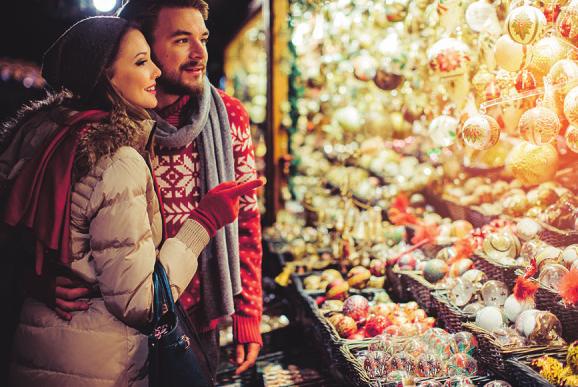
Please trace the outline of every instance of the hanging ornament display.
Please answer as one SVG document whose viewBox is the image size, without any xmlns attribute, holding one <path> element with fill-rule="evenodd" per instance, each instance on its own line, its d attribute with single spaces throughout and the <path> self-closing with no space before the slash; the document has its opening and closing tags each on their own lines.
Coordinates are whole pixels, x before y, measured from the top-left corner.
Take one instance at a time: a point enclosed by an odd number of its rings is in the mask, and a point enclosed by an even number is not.
<svg viewBox="0 0 578 387">
<path fill-rule="evenodd" d="M 522 44 L 532 44 L 540 38 L 544 32 L 547 22 L 545 17 L 541 10 L 535 7 L 527 5 L 524 5 L 511 10 L 506 20 L 506 29 L 513 41 Z"/>
<path fill-rule="evenodd" d="M 399 22 L 403 21 L 406 17 L 408 12 L 408 0 L 386 0 L 385 6 L 386 8 L 386 16 L 388 21 L 393 22 Z"/>
<path fill-rule="evenodd" d="M 578 127 L 572 124 L 571 123 L 566 130 L 565 136 L 565 140 L 568 147 L 572 152 L 577 153 L 578 153 Z"/>
<path fill-rule="evenodd" d="M 574 46 L 578 46 L 578 2 L 573 1 L 561 11 L 557 19 L 556 28 L 559 35 Z"/>
<path fill-rule="evenodd" d="M 472 117 L 471 117 L 465 122 L 461 131 L 462 138 L 466 145 L 479 150 L 485 150 L 497 144 L 500 136 L 500 127 L 493 117 L 486 115 L 477 115 Z"/>
<path fill-rule="evenodd" d="M 354 76 L 359 80 L 364 81 L 368 81 L 372 80 L 375 76 L 377 71 L 377 62 L 371 55 L 367 54 L 362 54 L 353 59 Z"/>
<path fill-rule="evenodd" d="M 557 136 L 560 131 L 560 122 L 556 113 L 550 109 L 540 106 L 529 110 L 522 114 L 518 123 L 518 129 L 521 137 L 525 140 L 535 145 L 541 145 L 549 143 Z"/>
<path fill-rule="evenodd" d="M 559 158 L 555 148 L 550 144 L 538 146 L 532 144 L 528 142 L 522 142 L 514 147 L 506 160 L 506 170 L 509 172 L 524 185 L 534 185 L 542 183 L 552 179 L 557 171 Z"/>
<path fill-rule="evenodd" d="M 443 38 L 437 42 L 428 50 L 427 54 L 429 66 L 433 71 L 442 77 L 454 76 L 462 74 L 468 70 L 471 59 L 470 54 L 470 49 L 462 40 L 454 38 Z"/>
<path fill-rule="evenodd" d="M 512 38 L 506 34 L 500 37 L 496 42 L 494 48 L 495 61 L 498 66 L 508 71 L 517 71 L 526 66 L 530 63 L 532 51 L 527 45 L 523 45 L 512 40 Z"/>
<path fill-rule="evenodd" d="M 430 124 L 428 132 L 434 143 L 439 146 L 444 147 L 451 145 L 455 140 L 456 136 L 456 132 L 458 128 L 459 122 L 458 120 L 451 116 L 443 115 L 435 118 Z"/>
<path fill-rule="evenodd" d="M 564 100 L 564 105 L 563 109 L 565 117 L 570 123 L 574 125 L 578 125 L 578 86 L 569 91 Z"/>
<path fill-rule="evenodd" d="M 537 85 L 536 80 L 534 76 L 529 70 L 524 69 L 517 73 L 515 82 L 515 86 L 516 90 L 520 93 L 535 89 L 536 89 Z"/>
<path fill-rule="evenodd" d="M 539 79 L 546 75 L 554 63 L 562 59 L 566 56 L 567 49 L 564 45 L 558 38 L 553 36 L 549 37 L 546 37 L 535 43 L 532 49 L 532 55 L 530 63 L 528 67 L 531 72 Z"/>
</svg>

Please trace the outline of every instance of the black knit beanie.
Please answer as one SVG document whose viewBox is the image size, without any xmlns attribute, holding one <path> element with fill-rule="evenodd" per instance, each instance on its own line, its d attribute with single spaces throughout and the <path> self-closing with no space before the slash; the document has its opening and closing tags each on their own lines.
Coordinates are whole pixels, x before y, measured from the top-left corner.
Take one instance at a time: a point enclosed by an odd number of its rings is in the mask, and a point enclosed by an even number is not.
<svg viewBox="0 0 578 387">
<path fill-rule="evenodd" d="M 113 61 L 121 39 L 128 27 L 128 22 L 121 18 L 110 16 L 98 16 L 84 19 L 76 23 L 60 36 L 44 54 L 42 65 L 42 75 L 50 86 L 55 89 L 65 88 L 81 97 L 89 97 L 93 91 L 106 67 Z"/>
</svg>

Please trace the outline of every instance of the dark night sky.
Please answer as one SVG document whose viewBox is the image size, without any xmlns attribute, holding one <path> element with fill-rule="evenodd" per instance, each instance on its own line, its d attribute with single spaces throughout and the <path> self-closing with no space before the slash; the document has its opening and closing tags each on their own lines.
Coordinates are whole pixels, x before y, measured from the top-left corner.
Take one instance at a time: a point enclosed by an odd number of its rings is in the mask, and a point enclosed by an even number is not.
<svg viewBox="0 0 578 387">
<path fill-rule="evenodd" d="M 90 0 L 10 0 L 5 2 L 0 13 L 0 57 L 5 57 L 25 59 L 40 63 L 43 52 L 65 29 L 76 21 L 84 17 L 96 14 L 91 8 L 79 10 L 78 4 L 91 4 Z M 209 44 L 209 69 L 212 80 L 217 79 L 222 72 L 222 55 L 224 47 L 248 17 L 251 0 L 208 0 L 210 8 L 210 16 L 207 24 L 211 32 L 211 38 Z"/>
<path fill-rule="evenodd" d="M 85 17 L 98 14 L 91 6 L 93 0 L 5 0 L 0 13 L 0 58 L 20 59 L 40 64 L 43 53 L 57 37 L 75 22 Z M 223 49 L 247 19 L 258 1 L 252 0 L 208 0 L 210 10 L 207 25 L 211 32 L 211 36 L 208 47 L 209 54 L 208 75 L 212 82 L 216 84 L 223 74 Z M 32 98 L 38 98 L 43 95 L 37 90 L 24 88 L 17 82 L 0 82 L 0 121 L 12 115 L 16 109 L 24 102 Z"/>
</svg>

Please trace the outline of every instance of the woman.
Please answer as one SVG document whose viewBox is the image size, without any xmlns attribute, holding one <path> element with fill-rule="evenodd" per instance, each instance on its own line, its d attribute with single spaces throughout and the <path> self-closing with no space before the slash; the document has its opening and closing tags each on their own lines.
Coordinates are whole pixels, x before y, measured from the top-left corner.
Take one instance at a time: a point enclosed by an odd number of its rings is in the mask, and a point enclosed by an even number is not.
<svg viewBox="0 0 578 387">
<path fill-rule="evenodd" d="M 223 183 L 207 193 L 196 211 L 176 236 L 161 243 L 163 227 L 159 203 L 149 165 L 150 134 L 153 124 L 145 110 L 156 107 L 155 80 L 161 73 L 150 58 L 150 50 L 143 35 L 121 18 L 97 17 L 80 21 L 63 34 L 46 53 L 43 62 L 43 75 L 52 87 L 69 89 L 70 94 L 55 99 L 24 115 L 14 124 L 0 158 L 0 176 L 12 182 L 3 219 L 12 226 L 25 226 L 36 241 L 36 273 L 56 266 L 66 268 L 93 286 L 102 297 L 93 298 L 87 311 L 76 313 L 71 321 L 63 321 L 43 303 L 30 299 L 25 301 L 14 340 L 14 355 L 11 367 L 12 386 L 147 386 L 147 337 L 139 331 L 146 327 L 152 312 L 152 274 L 156 259 L 160 260 L 168 274 L 174 296 L 178 298 L 191 280 L 197 268 L 197 257 L 216 230 L 237 218 L 239 197 L 263 184 L 258 180 L 239 185 L 233 182 Z"/>
</svg>

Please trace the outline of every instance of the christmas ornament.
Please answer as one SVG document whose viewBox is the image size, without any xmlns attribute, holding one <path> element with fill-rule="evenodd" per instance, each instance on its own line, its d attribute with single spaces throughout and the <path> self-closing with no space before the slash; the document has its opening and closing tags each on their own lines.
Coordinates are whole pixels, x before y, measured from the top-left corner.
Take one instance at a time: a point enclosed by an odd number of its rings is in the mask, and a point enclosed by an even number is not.
<svg viewBox="0 0 578 387">
<path fill-rule="evenodd" d="M 492 332 L 496 330 L 500 329 L 504 326 L 504 322 L 502 313 L 499 307 L 492 306 L 487 306 L 478 311 L 475 322 L 478 326 L 488 331 Z"/>
<path fill-rule="evenodd" d="M 386 16 L 388 21 L 393 22 L 399 22 L 403 21 L 406 17 L 408 12 L 408 0 L 386 0 L 385 6 L 386 8 Z"/>
<path fill-rule="evenodd" d="M 392 356 L 382 351 L 368 351 L 366 356 L 363 362 L 364 368 L 370 377 L 375 378 L 381 378 L 385 376 L 389 361 Z"/>
<path fill-rule="evenodd" d="M 505 381 L 501 380 L 494 380 L 484 384 L 484 386 L 482 387 L 512 387 L 510 384 Z"/>
<path fill-rule="evenodd" d="M 337 122 L 344 131 L 351 132 L 355 132 L 359 131 L 362 125 L 363 121 L 358 109 L 352 106 L 348 106 L 337 110 L 334 115 L 334 117 Z"/>
<path fill-rule="evenodd" d="M 470 332 L 465 331 L 461 331 L 454 334 L 453 336 L 455 341 L 457 345 L 457 351 L 461 353 L 465 353 L 473 357 L 475 351 L 478 346 L 477 338 Z"/>
<path fill-rule="evenodd" d="M 568 92 L 564 100 L 563 110 L 566 118 L 570 123 L 574 125 L 578 125 L 578 87 L 575 87 Z M 576 150 L 570 148 L 574 151 Z"/>
<path fill-rule="evenodd" d="M 524 69 L 519 71 L 516 77 L 515 83 L 515 87 L 518 92 L 521 93 L 531 90 L 536 89 L 537 85 L 536 80 L 534 76 L 530 71 Z"/>
<path fill-rule="evenodd" d="M 346 300 L 349 289 L 349 284 L 345 280 L 341 279 L 335 279 L 327 285 L 326 290 L 326 295 L 327 299 L 332 300 Z"/>
<path fill-rule="evenodd" d="M 574 263 L 574 262 L 578 261 L 578 246 L 577 244 L 573 244 L 568 246 L 562 251 L 562 259 L 563 263 L 566 267 L 566 268 L 570 269 Z"/>
<path fill-rule="evenodd" d="M 450 291 L 449 295 L 451 303 L 459 307 L 464 306 L 469 303 L 473 296 L 474 292 L 474 286 L 472 282 L 463 278 L 458 278 L 454 287 Z"/>
<path fill-rule="evenodd" d="M 439 259 L 433 259 L 426 262 L 423 272 L 424 277 L 427 281 L 431 283 L 435 283 L 444 278 L 448 272 L 449 269 L 447 263 Z"/>
<path fill-rule="evenodd" d="M 348 316 L 342 316 L 344 317 L 337 321 L 335 328 L 340 337 L 346 338 L 352 335 L 357 332 L 357 325 L 354 319 Z"/>
<path fill-rule="evenodd" d="M 362 266 L 356 266 L 349 271 L 347 275 L 347 282 L 351 288 L 359 289 L 363 289 L 366 287 L 369 280 L 371 276 L 371 272 L 366 268 Z"/>
<path fill-rule="evenodd" d="M 485 305 L 490 306 L 504 306 L 505 301 L 509 294 L 508 286 L 504 283 L 500 281 L 494 280 L 490 280 L 485 283 L 482 287 L 480 291 Z"/>
<path fill-rule="evenodd" d="M 497 144 L 500 136 L 500 129 L 499 125 L 493 117 L 486 115 L 477 115 L 472 117 L 471 117 L 465 122 L 461 131 L 461 134 L 465 144 L 475 149 L 481 150 L 488 149 Z"/>
<path fill-rule="evenodd" d="M 535 145 L 543 145 L 552 141 L 558 134 L 560 130 L 560 122 L 556 113 L 550 109 L 540 106 L 538 106 L 525 112 L 521 117 L 518 123 L 518 129 L 522 138 Z"/>
<path fill-rule="evenodd" d="M 341 274 L 338 270 L 334 269 L 327 269 L 323 271 L 321 275 L 321 279 L 322 281 L 331 282 L 336 279 L 343 279 Z"/>
<path fill-rule="evenodd" d="M 444 387 L 474 387 L 475 385 L 472 381 L 472 380 L 465 376 L 453 376 L 449 378 L 444 382 Z"/>
<path fill-rule="evenodd" d="M 499 34 L 499 24 L 494 7 L 484 0 L 479 0 L 470 4 L 466 10 L 465 15 L 466 22 L 471 29 L 475 32 L 486 32 L 493 33 L 497 31 Z M 498 28 L 495 28 L 497 24 Z"/>
<path fill-rule="evenodd" d="M 465 353 L 456 353 L 448 360 L 447 365 L 447 372 L 448 376 L 473 376 L 477 374 L 477 368 L 478 370 L 477 362 L 474 358 L 469 355 Z"/>
<path fill-rule="evenodd" d="M 373 57 L 368 54 L 362 54 L 352 60 L 354 71 L 354 76 L 359 80 L 364 81 L 368 81 L 372 80 L 375 76 L 377 71 L 377 61 Z"/>
<path fill-rule="evenodd" d="M 404 79 L 403 75 L 391 73 L 383 68 L 378 68 L 376 75 L 373 80 L 376 86 L 383 90 L 389 91 L 394 90 L 400 86 Z"/>
<path fill-rule="evenodd" d="M 535 4 L 544 14 L 548 23 L 550 24 L 556 22 L 561 10 L 562 5 L 568 0 L 538 0 Z"/>
<path fill-rule="evenodd" d="M 502 262 L 505 260 L 511 260 L 516 257 L 520 249 L 519 239 L 510 233 L 498 232 L 487 235 L 483 242 L 482 249 L 486 256 L 498 262 Z"/>
<path fill-rule="evenodd" d="M 561 11 L 557 19 L 556 28 L 559 35 L 568 42 L 574 46 L 578 46 L 578 3 L 575 1 L 573 1 Z"/>
<path fill-rule="evenodd" d="M 357 322 L 363 320 L 368 316 L 369 310 L 369 304 L 368 300 L 364 297 L 360 295 L 353 295 L 346 299 L 343 304 L 343 314 L 352 318 Z"/>
<path fill-rule="evenodd" d="M 534 185 L 542 183 L 552 179 L 558 167 L 558 155 L 555 148 L 549 144 L 538 146 L 528 143 L 521 143 L 514 147 L 506 162 L 506 166 L 513 176 L 519 180 L 522 184 L 529 185 Z"/>
<path fill-rule="evenodd" d="M 526 66 L 530 63 L 532 56 L 532 48 L 513 41 L 509 35 L 505 34 L 500 37 L 496 42 L 494 48 L 494 54 L 496 63 L 499 67 L 512 72 L 517 71 Z"/>
<path fill-rule="evenodd" d="M 485 65 L 481 65 L 479 70 L 473 77 L 471 82 L 476 96 L 476 100 L 479 104 L 480 102 L 477 101 L 485 101 L 485 91 L 489 83 L 494 79 L 494 75 L 489 71 Z"/>
<path fill-rule="evenodd" d="M 528 5 L 524 5 L 511 10 L 506 20 L 506 29 L 513 41 L 522 44 L 531 44 L 541 37 L 545 29 L 547 23 L 544 14 L 538 8 Z"/>
<path fill-rule="evenodd" d="M 540 272 L 538 279 L 541 285 L 552 289 L 556 291 L 559 291 L 560 282 L 564 276 L 568 273 L 568 269 L 564 266 L 559 264 L 549 264 L 544 266 L 544 267 Z"/>
<path fill-rule="evenodd" d="M 436 145 L 443 147 L 449 146 L 455 141 L 457 128 L 458 128 L 459 121 L 453 117 L 446 115 L 436 117 L 429 125 L 428 132 L 430 136 Z"/>
<path fill-rule="evenodd" d="M 534 44 L 532 48 L 531 60 L 528 69 L 535 75 L 537 80 L 541 80 L 548 72 L 553 64 L 562 59 L 566 56 L 567 50 L 564 44 L 556 36 L 549 36 L 541 39 Z"/>
<path fill-rule="evenodd" d="M 445 77 L 459 75 L 467 72 L 471 61 L 470 48 L 461 40 L 454 38 L 443 38 L 434 44 L 427 52 L 428 62 L 431 69 L 436 73 L 442 77 Z"/>
<path fill-rule="evenodd" d="M 442 376 L 444 369 L 442 361 L 439 356 L 427 353 L 423 353 L 417 357 L 415 367 L 415 374 L 419 377 L 428 378 L 432 378 Z"/>
<path fill-rule="evenodd" d="M 575 341 L 568 346 L 568 347 L 566 359 L 567 366 L 569 366 L 575 374 L 578 374 L 578 341 Z"/>
<path fill-rule="evenodd" d="M 520 302 L 512 293 L 506 300 L 504 304 L 504 313 L 510 322 L 514 323 L 522 312 L 526 310 L 534 309 L 535 307 L 534 298 L 528 298 Z"/>
<path fill-rule="evenodd" d="M 373 315 L 368 318 L 365 326 L 367 337 L 373 337 L 382 334 L 387 326 L 390 325 L 386 317 L 381 315 Z"/>
</svg>

